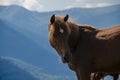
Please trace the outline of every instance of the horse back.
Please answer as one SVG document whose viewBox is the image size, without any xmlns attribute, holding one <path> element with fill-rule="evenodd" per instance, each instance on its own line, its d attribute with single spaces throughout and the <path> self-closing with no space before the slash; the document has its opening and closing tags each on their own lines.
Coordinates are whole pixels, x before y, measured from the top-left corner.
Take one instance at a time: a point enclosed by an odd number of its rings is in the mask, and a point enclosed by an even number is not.
<svg viewBox="0 0 120 80">
<path fill-rule="evenodd" d="M 106 40 L 115 38 L 119 38 L 120 40 L 120 25 L 112 27 L 111 28 L 103 29 L 98 32 L 96 36 L 98 39 L 105 39 L 103 40 L 107 39 Z"/>
</svg>

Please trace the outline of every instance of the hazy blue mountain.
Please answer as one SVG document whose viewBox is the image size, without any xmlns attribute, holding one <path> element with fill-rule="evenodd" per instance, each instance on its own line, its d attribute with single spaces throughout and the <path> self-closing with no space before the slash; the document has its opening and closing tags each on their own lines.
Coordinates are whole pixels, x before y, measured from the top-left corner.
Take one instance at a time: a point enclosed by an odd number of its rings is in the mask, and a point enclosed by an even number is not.
<svg viewBox="0 0 120 80">
<path fill-rule="evenodd" d="M 1 41 L 0 42 L 1 46 L 0 47 L 0 55 L 5 56 L 7 56 L 14 57 L 32 64 L 42 68 L 44 68 L 45 71 L 49 73 L 64 75 L 66 74 L 70 75 L 75 73 L 73 73 L 68 69 L 67 65 L 65 65 L 61 63 L 59 58 L 56 54 L 54 50 L 50 47 L 48 40 L 48 34 L 47 23 L 49 22 L 47 19 L 45 20 L 42 19 L 45 19 L 40 17 L 46 17 L 45 14 L 38 15 L 41 13 L 33 12 L 29 11 L 21 7 L 15 6 L 8 6 L 6 7 L 0 7 L 0 29 L 1 27 L 0 36 Z M 42 23 L 40 20 L 42 20 L 46 23 Z M 38 20 L 35 18 L 40 19 Z M 23 16 L 25 17 L 22 17 Z M 37 22 L 34 22 L 35 21 Z"/>
<path fill-rule="evenodd" d="M 0 69 L 0 80 L 71 80 L 70 77 L 66 76 L 62 77 L 63 76 L 58 76 L 45 73 L 43 70 L 30 64 L 24 62 L 14 58 L 8 57 L 0 56 L 0 66 L 1 64 Z"/>
<path fill-rule="evenodd" d="M 29 11 L 19 6 L 0 6 L 0 56 L 7 56 L 16 58 L 24 61 L 33 65 L 37 66 L 41 68 L 46 72 L 51 74 L 64 75 L 70 75 L 74 76 L 74 73 L 70 70 L 68 69 L 67 65 L 61 63 L 60 59 L 54 50 L 50 47 L 48 39 L 48 25 L 50 17 L 52 14 L 63 15 L 69 14 L 70 15 L 70 19 L 75 22 L 80 24 L 84 24 L 93 25 L 94 27 L 101 28 L 109 27 L 114 26 L 119 24 L 120 26 L 120 5 L 116 5 L 114 6 L 98 8 L 88 8 L 90 9 L 82 8 L 74 8 L 61 11 L 43 12 L 42 13 Z"/>
<path fill-rule="evenodd" d="M 66 67 L 66 65 L 61 64 L 59 60 L 58 56 L 54 55 L 56 54 L 54 50 L 53 52 L 51 48 L 51 51 L 46 49 L 45 51 L 44 47 L 43 49 L 45 42 L 46 44 L 45 40 L 40 40 L 42 44 L 43 42 L 44 44 L 40 45 L 39 45 L 31 39 L 28 37 L 12 28 L 2 21 L 1 20 L 0 26 L 1 24 L 0 29 L 0 55 L 4 56 L 8 56 L 13 57 L 26 61 L 26 62 L 31 63 L 34 65 L 44 68 L 46 72 L 54 73 L 58 74 L 65 74 L 71 71 Z M 13 25 L 12 25 L 10 26 L 15 26 Z M 64 73 L 61 72 L 64 71 Z M 47 46 L 46 48 L 48 48 Z M 59 72 L 60 70 L 60 73 Z"/>
</svg>

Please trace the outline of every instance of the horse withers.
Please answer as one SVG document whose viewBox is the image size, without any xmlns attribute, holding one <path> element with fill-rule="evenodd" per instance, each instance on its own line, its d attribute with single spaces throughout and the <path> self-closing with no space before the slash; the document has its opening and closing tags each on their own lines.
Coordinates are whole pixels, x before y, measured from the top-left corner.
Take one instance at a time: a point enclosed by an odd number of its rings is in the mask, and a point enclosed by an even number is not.
<svg viewBox="0 0 120 80">
<path fill-rule="evenodd" d="M 111 28 L 105 29 L 97 29 L 90 26 L 84 26 L 76 24 L 72 22 L 67 18 L 69 18 L 69 14 L 64 17 L 60 16 L 52 15 L 50 19 L 49 28 L 48 26 L 49 32 L 49 40 L 51 45 L 57 52 L 60 55 L 63 62 L 63 63 L 67 63 L 70 68 L 71 69 L 75 71 L 77 76 L 78 80 L 90 80 L 90 75 L 91 73 L 104 72 L 108 73 L 115 72 L 120 72 L 120 26 L 116 26 Z"/>
</svg>

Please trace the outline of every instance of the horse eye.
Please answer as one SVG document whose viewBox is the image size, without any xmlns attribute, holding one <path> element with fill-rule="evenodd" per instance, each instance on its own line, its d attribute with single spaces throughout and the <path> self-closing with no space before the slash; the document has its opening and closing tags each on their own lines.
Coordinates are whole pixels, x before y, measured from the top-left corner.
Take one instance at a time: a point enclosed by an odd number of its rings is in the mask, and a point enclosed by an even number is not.
<svg viewBox="0 0 120 80">
<path fill-rule="evenodd" d="M 64 31 L 61 27 L 60 29 L 60 33 L 62 33 L 63 35 Z"/>
</svg>

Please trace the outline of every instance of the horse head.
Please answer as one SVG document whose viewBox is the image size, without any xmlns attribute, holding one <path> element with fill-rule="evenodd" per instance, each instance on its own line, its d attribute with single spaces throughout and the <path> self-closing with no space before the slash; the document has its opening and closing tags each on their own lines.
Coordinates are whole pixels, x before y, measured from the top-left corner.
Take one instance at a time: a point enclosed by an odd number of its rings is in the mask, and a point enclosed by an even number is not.
<svg viewBox="0 0 120 80">
<path fill-rule="evenodd" d="M 68 39 L 71 31 L 70 30 L 67 23 L 69 16 L 70 15 L 66 15 L 65 17 L 56 16 L 54 13 L 51 17 L 50 22 L 48 27 L 49 31 L 49 37 L 50 43 L 53 48 L 55 48 L 55 49 L 61 57 L 61 58 L 63 62 L 64 63 L 68 63 L 71 59 L 72 55 L 68 45 Z"/>
</svg>

